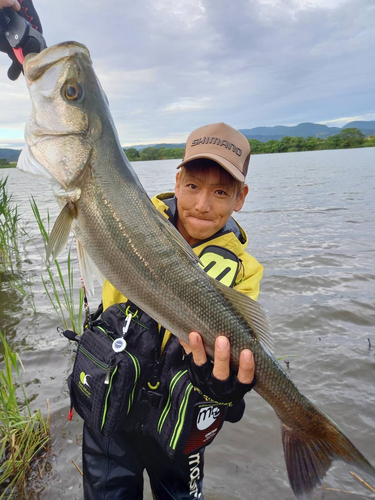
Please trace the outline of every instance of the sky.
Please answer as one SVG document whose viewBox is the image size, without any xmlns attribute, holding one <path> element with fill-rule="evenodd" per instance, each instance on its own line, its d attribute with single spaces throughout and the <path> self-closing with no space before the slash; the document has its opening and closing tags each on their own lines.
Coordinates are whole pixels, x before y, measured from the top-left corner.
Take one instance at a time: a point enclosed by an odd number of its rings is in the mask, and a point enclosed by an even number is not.
<svg viewBox="0 0 375 500">
<path fill-rule="evenodd" d="M 47 46 L 72 39 L 85 44 L 89 49 L 95 70 L 109 99 L 110 107 L 122 145 L 184 142 L 191 131 L 202 125 L 223 121 L 238 129 L 262 126 L 295 125 L 306 121 L 340 127 L 353 120 L 375 120 L 375 0 L 113 0 L 65 1 L 33 0 L 42 21 Z M 0 52 L 0 147 L 20 148 L 24 144 L 23 131 L 31 108 L 30 99 L 22 75 L 16 83 L 7 79 L 8 58 Z"/>
</svg>

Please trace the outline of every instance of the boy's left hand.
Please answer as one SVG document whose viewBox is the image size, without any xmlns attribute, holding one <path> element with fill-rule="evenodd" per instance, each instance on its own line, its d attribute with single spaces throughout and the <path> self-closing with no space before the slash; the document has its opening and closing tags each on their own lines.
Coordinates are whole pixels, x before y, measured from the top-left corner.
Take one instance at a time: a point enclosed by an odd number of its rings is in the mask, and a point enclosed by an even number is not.
<svg viewBox="0 0 375 500">
<path fill-rule="evenodd" d="M 230 375 L 230 344 L 228 338 L 224 336 L 218 336 L 215 343 L 214 364 L 212 373 L 216 379 L 223 381 L 227 380 Z M 207 357 L 202 338 L 200 334 L 196 332 L 191 332 L 189 335 L 189 343 L 179 340 L 187 354 L 192 353 L 193 358 L 195 365 L 200 366 L 207 362 Z M 237 376 L 238 381 L 243 384 L 250 384 L 254 381 L 255 366 L 253 354 L 249 349 L 244 349 L 241 353 L 239 361 L 239 368 Z"/>
</svg>

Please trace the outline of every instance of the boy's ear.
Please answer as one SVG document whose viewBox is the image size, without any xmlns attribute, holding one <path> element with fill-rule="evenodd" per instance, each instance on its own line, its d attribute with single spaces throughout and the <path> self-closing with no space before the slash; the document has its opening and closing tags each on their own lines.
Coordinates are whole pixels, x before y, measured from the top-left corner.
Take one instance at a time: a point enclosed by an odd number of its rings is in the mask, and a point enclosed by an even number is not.
<svg viewBox="0 0 375 500">
<path fill-rule="evenodd" d="M 235 211 L 237 212 L 241 210 L 244 204 L 246 197 L 248 193 L 249 189 L 247 184 L 244 184 L 237 198 L 236 204 L 234 210 Z"/>
<path fill-rule="evenodd" d="M 178 196 L 179 186 L 179 180 L 180 172 L 181 171 L 177 172 L 176 176 L 175 193 L 176 198 Z"/>
</svg>

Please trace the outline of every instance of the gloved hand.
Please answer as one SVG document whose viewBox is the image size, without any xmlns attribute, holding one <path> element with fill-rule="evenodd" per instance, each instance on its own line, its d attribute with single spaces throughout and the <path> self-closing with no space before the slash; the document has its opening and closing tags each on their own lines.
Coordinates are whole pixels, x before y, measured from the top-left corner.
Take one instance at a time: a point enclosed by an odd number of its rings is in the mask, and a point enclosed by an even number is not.
<svg viewBox="0 0 375 500">
<path fill-rule="evenodd" d="M 33 28 L 38 30 L 42 34 L 43 32 L 41 22 L 33 4 L 32 0 L 20 0 L 17 2 L 10 0 L 0 0 L 0 8 L 7 7 L 13 7 L 16 11 L 18 2 L 21 7 L 18 14 L 27 20 L 31 24 Z M 17 59 L 4 34 L 0 32 L 0 51 L 6 53 L 12 61 L 12 63 L 8 71 L 8 78 L 14 81 L 18 78 L 22 70 L 22 66 Z M 22 49 L 24 55 L 34 52 L 40 52 L 40 47 L 38 43 L 34 38 L 30 38 Z"/>
<path fill-rule="evenodd" d="M 240 401 L 255 385 L 256 381 L 255 379 L 250 383 L 242 383 L 239 381 L 235 372 L 231 370 L 229 377 L 225 380 L 218 380 L 213 374 L 213 362 L 209 359 L 202 365 L 195 365 L 192 354 L 187 355 L 189 377 L 193 385 L 201 391 L 203 395 L 207 397 L 212 401 L 223 403 L 231 403 Z"/>
<path fill-rule="evenodd" d="M 230 364 L 230 347 L 228 339 L 222 336 L 217 338 L 215 344 L 215 363 L 213 363 L 205 351 L 201 336 L 195 332 L 191 332 L 189 336 L 190 345 L 182 342 L 185 352 L 191 351 L 186 358 L 188 365 L 188 369 L 189 377 L 193 385 L 201 391 L 203 395 L 216 402 L 225 403 L 232 403 L 241 400 L 247 392 L 253 388 L 256 382 L 254 376 L 255 369 L 253 356 L 251 352 L 246 350 L 242 351 L 239 361 L 239 369 L 238 373 L 231 369 Z"/>
</svg>

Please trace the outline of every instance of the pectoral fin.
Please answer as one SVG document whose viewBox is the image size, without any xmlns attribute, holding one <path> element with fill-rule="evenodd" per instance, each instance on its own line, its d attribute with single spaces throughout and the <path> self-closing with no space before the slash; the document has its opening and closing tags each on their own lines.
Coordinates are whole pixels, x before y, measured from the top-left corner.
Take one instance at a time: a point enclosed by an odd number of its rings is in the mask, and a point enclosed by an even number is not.
<svg viewBox="0 0 375 500">
<path fill-rule="evenodd" d="M 47 247 L 46 260 L 49 261 L 52 254 L 55 259 L 59 255 L 66 246 L 73 221 L 77 214 L 77 210 L 75 204 L 72 202 L 68 201 L 60 213 L 56 220 L 49 237 L 49 241 Z"/>
</svg>

